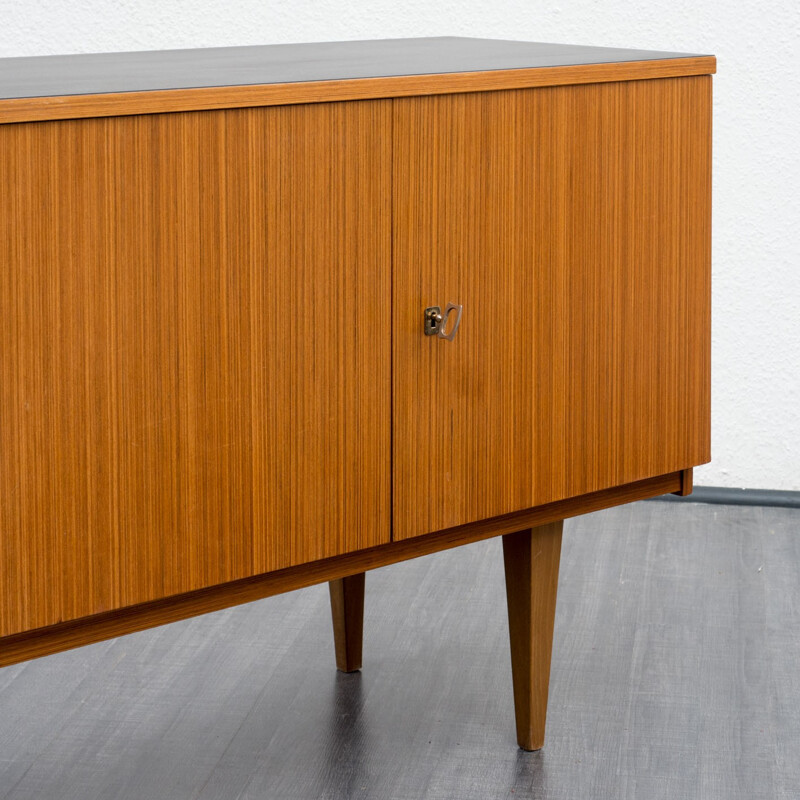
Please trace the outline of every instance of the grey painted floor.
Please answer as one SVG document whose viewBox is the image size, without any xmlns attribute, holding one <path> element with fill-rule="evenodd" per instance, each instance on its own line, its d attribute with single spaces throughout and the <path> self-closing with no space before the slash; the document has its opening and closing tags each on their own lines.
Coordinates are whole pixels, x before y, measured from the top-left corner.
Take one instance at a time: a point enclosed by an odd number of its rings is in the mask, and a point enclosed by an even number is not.
<svg viewBox="0 0 800 800">
<path fill-rule="evenodd" d="M 540 753 L 524 754 L 515 745 L 500 544 L 496 539 L 368 574 L 364 671 L 350 676 L 335 673 L 327 593 L 322 586 L 0 670 L 0 797 L 4 800 L 180 800 L 184 798 L 367 798 L 375 800 L 525 798 L 670 798 L 800 798 L 800 511 L 646 502 L 569 521 L 565 529 L 547 741 Z"/>
</svg>

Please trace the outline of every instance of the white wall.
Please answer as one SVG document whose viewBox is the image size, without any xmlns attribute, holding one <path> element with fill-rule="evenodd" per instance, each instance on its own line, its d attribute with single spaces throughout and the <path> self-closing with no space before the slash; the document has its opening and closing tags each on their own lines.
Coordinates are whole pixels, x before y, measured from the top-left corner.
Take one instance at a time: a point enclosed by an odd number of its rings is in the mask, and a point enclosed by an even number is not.
<svg viewBox="0 0 800 800">
<path fill-rule="evenodd" d="M 432 35 L 460 35 L 658 49 L 717 54 L 719 71 L 715 81 L 713 412 L 713 462 L 695 473 L 698 484 L 800 490 L 800 206 L 800 2 L 796 0 L 652 0 L 646 3 L 624 0 L 543 2 L 515 0 L 419 0 L 359 2 L 248 0 L 204 0 L 194 3 L 159 0 L 84 0 L 80 2 L 0 0 L 0 56 L 5 56 Z"/>
</svg>

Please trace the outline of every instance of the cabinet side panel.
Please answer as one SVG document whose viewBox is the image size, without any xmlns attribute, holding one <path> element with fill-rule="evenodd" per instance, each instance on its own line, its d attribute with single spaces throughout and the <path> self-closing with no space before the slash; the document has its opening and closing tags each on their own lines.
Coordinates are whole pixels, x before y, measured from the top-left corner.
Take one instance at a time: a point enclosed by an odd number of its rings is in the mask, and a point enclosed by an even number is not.
<svg viewBox="0 0 800 800">
<path fill-rule="evenodd" d="M 7 635 L 390 541 L 390 337 L 375 336 L 390 303 L 390 100 L 9 125 L 0 127 L 0 258 L 0 635 Z"/>
<path fill-rule="evenodd" d="M 710 80 L 709 76 L 394 100 L 394 192 L 395 538 L 405 538 L 686 468 L 709 459 L 710 155 Z M 463 304 L 462 324 L 453 342 L 423 336 L 423 308 L 449 302 Z"/>
</svg>

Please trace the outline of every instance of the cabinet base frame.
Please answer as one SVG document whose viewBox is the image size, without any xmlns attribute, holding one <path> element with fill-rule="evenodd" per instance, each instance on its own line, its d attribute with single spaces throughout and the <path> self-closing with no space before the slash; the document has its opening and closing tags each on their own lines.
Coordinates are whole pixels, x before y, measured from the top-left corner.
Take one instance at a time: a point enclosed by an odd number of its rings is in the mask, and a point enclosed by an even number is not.
<svg viewBox="0 0 800 800">
<path fill-rule="evenodd" d="M 477 541 L 524 530 L 578 515 L 638 500 L 681 491 L 684 486 L 681 470 L 470 524 L 330 558 L 158 600 L 0 638 L 0 667 L 74 648 L 308 586 L 343 578 L 361 572 Z"/>
</svg>

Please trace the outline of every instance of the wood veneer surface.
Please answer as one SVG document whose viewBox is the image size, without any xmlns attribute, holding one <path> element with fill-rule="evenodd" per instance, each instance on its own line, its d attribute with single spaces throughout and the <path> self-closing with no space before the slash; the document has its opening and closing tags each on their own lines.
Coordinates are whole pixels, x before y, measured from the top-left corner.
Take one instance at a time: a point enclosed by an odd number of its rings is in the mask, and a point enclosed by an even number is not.
<svg viewBox="0 0 800 800">
<path fill-rule="evenodd" d="M 361 41 L 12 58 L 0 59 L 0 123 L 9 122 L 343 100 L 502 89 L 529 86 L 640 79 L 714 73 L 715 59 L 709 56 L 670 52 L 453 37 Z"/>
<path fill-rule="evenodd" d="M 388 313 L 390 294 L 390 100 L 0 126 L 0 339 L 0 636 L 20 632 L 388 542 L 390 537 L 390 337 L 374 335 Z"/>
<path fill-rule="evenodd" d="M 673 473 L 590 494 L 427 535 L 388 543 L 358 551 L 202 589 L 149 602 L 0 638 L 0 667 L 236 605 L 322 582 L 329 581 L 473 542 L 546 524 L 609 507 L 677 491 L 681 488 L 681 473 Z"/>
<path fill-rule="evenodd" d="M 400 539 L 697 465 L 709 460 L 710 266 L 710 77 L 683 78 L 400 99 L 394 100 L 394 537 Z M 424 307 L 463 304 L 461 327 L 453 342 L 431 337 L 420 343 Z"/>
</svg>

